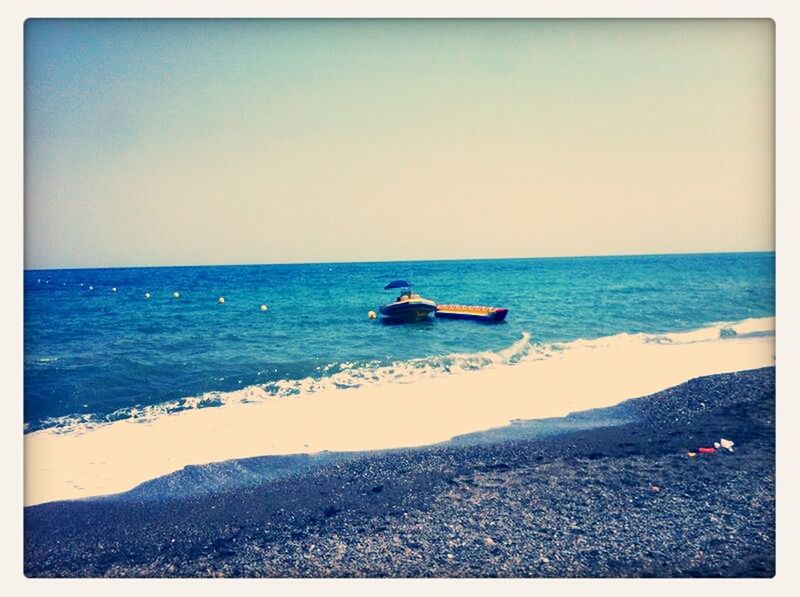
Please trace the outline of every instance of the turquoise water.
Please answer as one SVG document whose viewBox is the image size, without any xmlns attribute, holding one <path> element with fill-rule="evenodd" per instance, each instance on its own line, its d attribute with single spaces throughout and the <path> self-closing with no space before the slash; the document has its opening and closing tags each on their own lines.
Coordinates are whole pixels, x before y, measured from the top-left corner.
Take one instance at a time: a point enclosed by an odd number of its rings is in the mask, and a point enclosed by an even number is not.
<svg viewBox="0 0 800 597">
<path fill-rule="evenodd" d="M 686 331 L 714 323 L 775 315 L 774 253 L 719 254 L 373 263 L 229 266 L 25 271 L 24 396 L 26 430 L 131 417 L 155 407 L 162 413 L 219 404 L 218 394 L 259 385 L 275 396 L 296 394 L 328 379 L 338 387 L 354 387 L 364 383 L 412 381 L 417 375 L 486 366 L 500 355 L 545 344 L 624 333 Z M 508 307 L 508 321 L 497 325 L 445 320 L 390 326 L 367 319 L 367 313 L 395 296 L 382 287 L 395 278 L 411 279 L 419 293 L 436 301 Z M 519 343 L 527 332 L 532 342 Z"/>
</svg>

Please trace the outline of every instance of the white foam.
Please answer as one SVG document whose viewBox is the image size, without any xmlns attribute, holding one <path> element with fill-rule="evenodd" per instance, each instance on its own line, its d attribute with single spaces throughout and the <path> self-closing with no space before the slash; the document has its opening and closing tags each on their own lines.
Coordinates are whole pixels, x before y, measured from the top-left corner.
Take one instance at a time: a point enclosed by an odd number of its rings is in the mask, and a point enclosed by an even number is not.
<svg viewBox="0 0 800 597">
<path fill-rule="evenodd" d="M 238 403 L 247 403 L 329 391 L 392 383 L 412 383 L 427 379 L 503 365 L 516 363 L 527 358 L 540 358 L 546 351 L 531 344 L 530 334 L 523 332 L 521 338 L 510 346 L 495 352 L 465 353 L 419 358 L 382 365 L 377 361 L 356 366 L 353 362 L 332 363 L 317 368 L 323 377 L 307 377 L 299 379 L 283 379 L 228 392 L 216 391 L 142 407 L 122 408 L 100 418 L 90 414 L 79 414 L 48 418 L 41 422 L 40 428 L 51 428 L 58 433 L 83 432 L 109 422 L 131 419 L 141 422 L 149 422 L 161 416 L 172 415 L 176 412 L 212 406 L 226 406 Z M 328 372 L 338 366 L 339 370 L 334 374 Z"/>
<path fill-rule="evenodd" d="M 742 336 L 775 331 L 775 317 L 769 317 L 767 318 L 752 318 L 744 320 L 740 322 L 720 322 L 711 326 L 688 332 L 666 334 L 666 338 L 674 342 L 692 342 L 710 340 L 738 335 Z"/>
<path fill-rule="evenodd" d="M 624 334 L 593 340 L 581 340 L 554 347 L 537 347 L 526 336 L 504 351 L 442 357 L 405 362 L 372 369 L 342 364 L 338 373 L 326 378 L 285 382 L 291 386 L 281 398 L 265 387 L 255 386 L 235 392 L 205 395 L 172 405 L 149 407 L 122 420 L 91 426 L 84 421 L 70 429 L 56 428 L 25 434 L 26 466 L 25 505 L 125 491 L 144 481 L 178 470 L 184 466 L 260 455 L 379 449 L 427 445 L 458 435 L 508 424 L 512 420 L 561 416 L 580 410 L 612 405 L 628 398 L 646 395 L 702 375 L 774 365 L 774 337 L 740 335 L 774 330 L 774 318 L 713 326 L 682 334 Z M 199 408 L 207 400 L 223 405 L 217 408 Z M 720 331 L 729 328 L 737 333 L 729 337 Z"/>
</svg>

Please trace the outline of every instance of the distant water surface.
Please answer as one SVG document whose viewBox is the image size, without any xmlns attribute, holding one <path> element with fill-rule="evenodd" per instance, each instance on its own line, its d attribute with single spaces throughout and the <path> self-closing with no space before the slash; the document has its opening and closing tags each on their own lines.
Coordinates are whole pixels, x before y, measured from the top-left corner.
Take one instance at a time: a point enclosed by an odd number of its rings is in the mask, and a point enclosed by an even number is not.
<svg viewBox="0 0 800 597">
<path fill-rule="evenodd" d="M 92 421 L 116 420 L 154 411 L 163 414 L 187 408 L 218 405 L 220 393 L 258 386 L 281 398 L 324 384 L 351 388 L 365 383 L 408 382 L 425 375 L 489 366 L 499 360 L 509 362 L 540 345 L 628 333 L 687 332 L 713 323 L 774 316 L 774 253 L 713 254 L 491 260 L 56 270 L 25 271 L 25 431 Z M 443 320 L 407 325 L 386 326 L 367 318 L 367 313 L 395 296 L 382 287 L 393 278 L 412 279 L 419 294 L 439 301 L 509 307 L 508 321 L 499 325 Z"/>
</svg>

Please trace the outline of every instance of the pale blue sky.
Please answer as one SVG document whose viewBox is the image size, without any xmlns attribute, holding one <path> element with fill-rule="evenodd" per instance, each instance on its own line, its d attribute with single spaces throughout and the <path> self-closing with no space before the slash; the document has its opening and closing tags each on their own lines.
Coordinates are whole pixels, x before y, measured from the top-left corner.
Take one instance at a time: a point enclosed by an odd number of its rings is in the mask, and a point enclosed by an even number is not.
<svg viewBox="0 0 800 597">
<path fill-rule="evenodd" d="M 773 249 L 773 24 L 769 20 L 673 21 L 364 21 L 28 20 L 25 33 L 26 182 L 26 264 L 27 268 L 502 257 Z"/>
</svg>

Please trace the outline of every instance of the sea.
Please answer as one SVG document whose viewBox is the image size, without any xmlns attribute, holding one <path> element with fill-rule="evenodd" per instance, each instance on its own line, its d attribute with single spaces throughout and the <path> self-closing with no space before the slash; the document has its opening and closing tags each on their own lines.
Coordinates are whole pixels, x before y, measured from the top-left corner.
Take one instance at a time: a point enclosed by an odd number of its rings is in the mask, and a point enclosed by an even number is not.
<svg viewBox="0 0 800 597">
<path fill-rule="evenodd" d="M 487 368 L 510 367 L 547 347 L 619 335 L 691 332 L 714 324 L 775 316 L 775 256 L 774 252 L 629 256 L 338 263 L 35 270 L 24 271 L 24 433 L 46 430 L 67 432 L 129 419 L 148 421 L 195 409 L 212 409 L 260 399 L 278 400 L 312 395 L 316 392 L 408 383 Z M 400 325 L 386 325 L 367 316 L 396 295 L 382 287 L 395 278 L 411 280 L 417 293 L 436 302 L 508 307 L 507 321 L 499 324 L 437 319 Z"/>
</svg>

